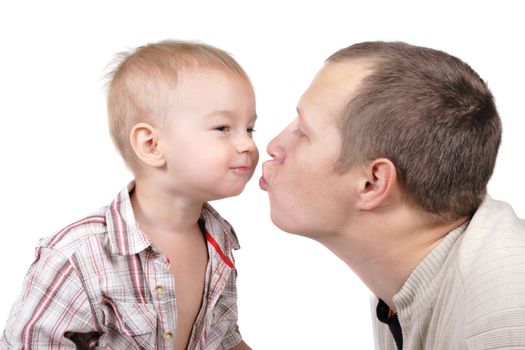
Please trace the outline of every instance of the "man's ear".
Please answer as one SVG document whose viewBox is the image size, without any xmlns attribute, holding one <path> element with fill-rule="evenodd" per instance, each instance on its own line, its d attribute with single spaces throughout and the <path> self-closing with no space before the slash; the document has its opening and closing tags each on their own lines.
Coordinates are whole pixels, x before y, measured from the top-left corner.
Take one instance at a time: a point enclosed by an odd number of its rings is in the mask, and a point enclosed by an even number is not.
<svg viewBox="0 0 525 350">
<path fill-rule="evenodd" d="M 364 169 L 363 177 L 360 185 L 358 205 L 359 209 L 364 210 L 372 210 L 380 207 L 386 204 L 392 197 L 397 187 L 397 171 L 394 165 L 390 160 L 383 158 L 378 158 L 367 165 Z"/>
<path fill-rule="evenodd" d="M 132 129 L 130 133 L 129 139 L 132 149 L 139 160 L 149 166 L 158 168 L 164 166 L 166 161 L 159 147 L 158 140 L 159 137 L 157 129 L 148 123 L 137 123 Z"/>
</svg>

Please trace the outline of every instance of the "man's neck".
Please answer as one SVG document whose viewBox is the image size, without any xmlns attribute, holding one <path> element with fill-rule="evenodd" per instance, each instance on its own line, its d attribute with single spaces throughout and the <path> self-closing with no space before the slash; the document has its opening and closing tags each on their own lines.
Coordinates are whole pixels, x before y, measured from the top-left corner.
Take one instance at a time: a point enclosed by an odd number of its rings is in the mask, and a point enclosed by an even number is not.
<svg viewBox="0 0 525 350">
<path fill-rule="evenodd" d="M 393 310 L 397 309 L 392 298 L 398 293 L 416 266 L 433 250 L 450 231 L 464 223 L 465 219 L 458 220 L 450 223 L 437 223 L 422 219 L 420 215 L 412 210 L 405 208 L 400 208 L 394 212 L 386 214 L 375 215 L 371 213 L 365 213 L 359 216 L 358 220 L 341 233 L 321 242 L 348 265 L 361 279 L 376 296 L 382 299 Z"/>
</svg>

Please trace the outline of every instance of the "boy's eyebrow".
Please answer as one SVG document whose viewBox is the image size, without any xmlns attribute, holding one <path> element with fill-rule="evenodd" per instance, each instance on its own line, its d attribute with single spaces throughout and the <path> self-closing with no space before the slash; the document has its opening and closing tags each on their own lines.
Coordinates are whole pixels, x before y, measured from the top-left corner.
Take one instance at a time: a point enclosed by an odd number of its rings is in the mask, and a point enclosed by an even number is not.
<svg viewBox="0 0 525 350">
<path fill-rule="evenodd" d="M 210 117 L 220 115 L 226 116 L 228 118 L 234 118 L 236 117 L 236 113 L 234 111 L 228 110 L 216 110 L 204 116 L 206 117 Z M 256 121 L 258 117 L 257 114 L 253 114 L 255 115 L 249 120 L 254 122 Z"/>
</svg>

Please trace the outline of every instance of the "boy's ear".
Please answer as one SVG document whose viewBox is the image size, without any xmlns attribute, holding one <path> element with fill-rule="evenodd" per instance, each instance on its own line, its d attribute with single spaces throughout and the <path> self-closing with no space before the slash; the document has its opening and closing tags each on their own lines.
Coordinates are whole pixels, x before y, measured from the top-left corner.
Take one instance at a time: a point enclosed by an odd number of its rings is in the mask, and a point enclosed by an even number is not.
<svg viewBox="0 0 525 350">
<path fill-rule="evenodd" d="M 138 123 L 131 130 L 129 138 L 130 143 L 133 150 L 138 159 L 147 165 L 158 168 L 164 166 L 166 161 L 159 147 L 158 141 L 159 137 L 157 129 L 148 123 Z"/>
<path fill-rule="evenodd" d="M 379 158 L 368 164 L 365 168 L 359 185 L 358 204 L 359 209 L 364 210 L 372 210 L 388 204 L 393 197 L 397 190 L 397 171 L 393 163 L 389 159 Z"/>
</svg>

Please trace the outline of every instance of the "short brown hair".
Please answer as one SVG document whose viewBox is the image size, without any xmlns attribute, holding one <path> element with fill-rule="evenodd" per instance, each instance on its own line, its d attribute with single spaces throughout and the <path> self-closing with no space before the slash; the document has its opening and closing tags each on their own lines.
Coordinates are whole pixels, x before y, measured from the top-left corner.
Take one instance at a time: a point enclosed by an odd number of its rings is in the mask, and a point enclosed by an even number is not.
<svg viewBox="0 0 525 350">
<path fill-rule="evenodd" d="M 346 60 L 357 60 L 367 62 L 372 71 L 362 80 L 357 92 L 348 104 L 340 120 L 343 143 L 338 169 L 344 171 L 355 165 L 383 157 L 391 160 L 396 168 L 399 180 L 409 198 L 415 205 L 440 221 L 448 221 L 471 216 L 481 203 L 486 193 L 486 186 L 493 172 L 501 138 L 501 124 L 492 95 L 485 82 L 466 63 L 444 52 L 399 42 L 364 42 L 340 50 L 329 57 L 326 62 L 342 62 Z"/>
<path fill-rule="evenodd" d="M 229 53 L 215 47 L 201 43 L 184 41 L 166 40 L 139 47 L 130 51 L 117 54 L 112 64 L 112 70 L 107 74 L 108 88 L 107 106 L 110 132 L 114 143 L 126 163 L 133 171 L 137 170 L 136 158 L 129 143 L 129 136 L 133 126 L 140 122 L 147 122 L 157 126 L 165 126 L 168 120 L 167 101 L 169 95 L 176 86 L 178 76 L 181 72 L 199 68 L 212 68 L 225 70 L 237 75 L 249 81 L 247 74 Z"/>
</svg>

